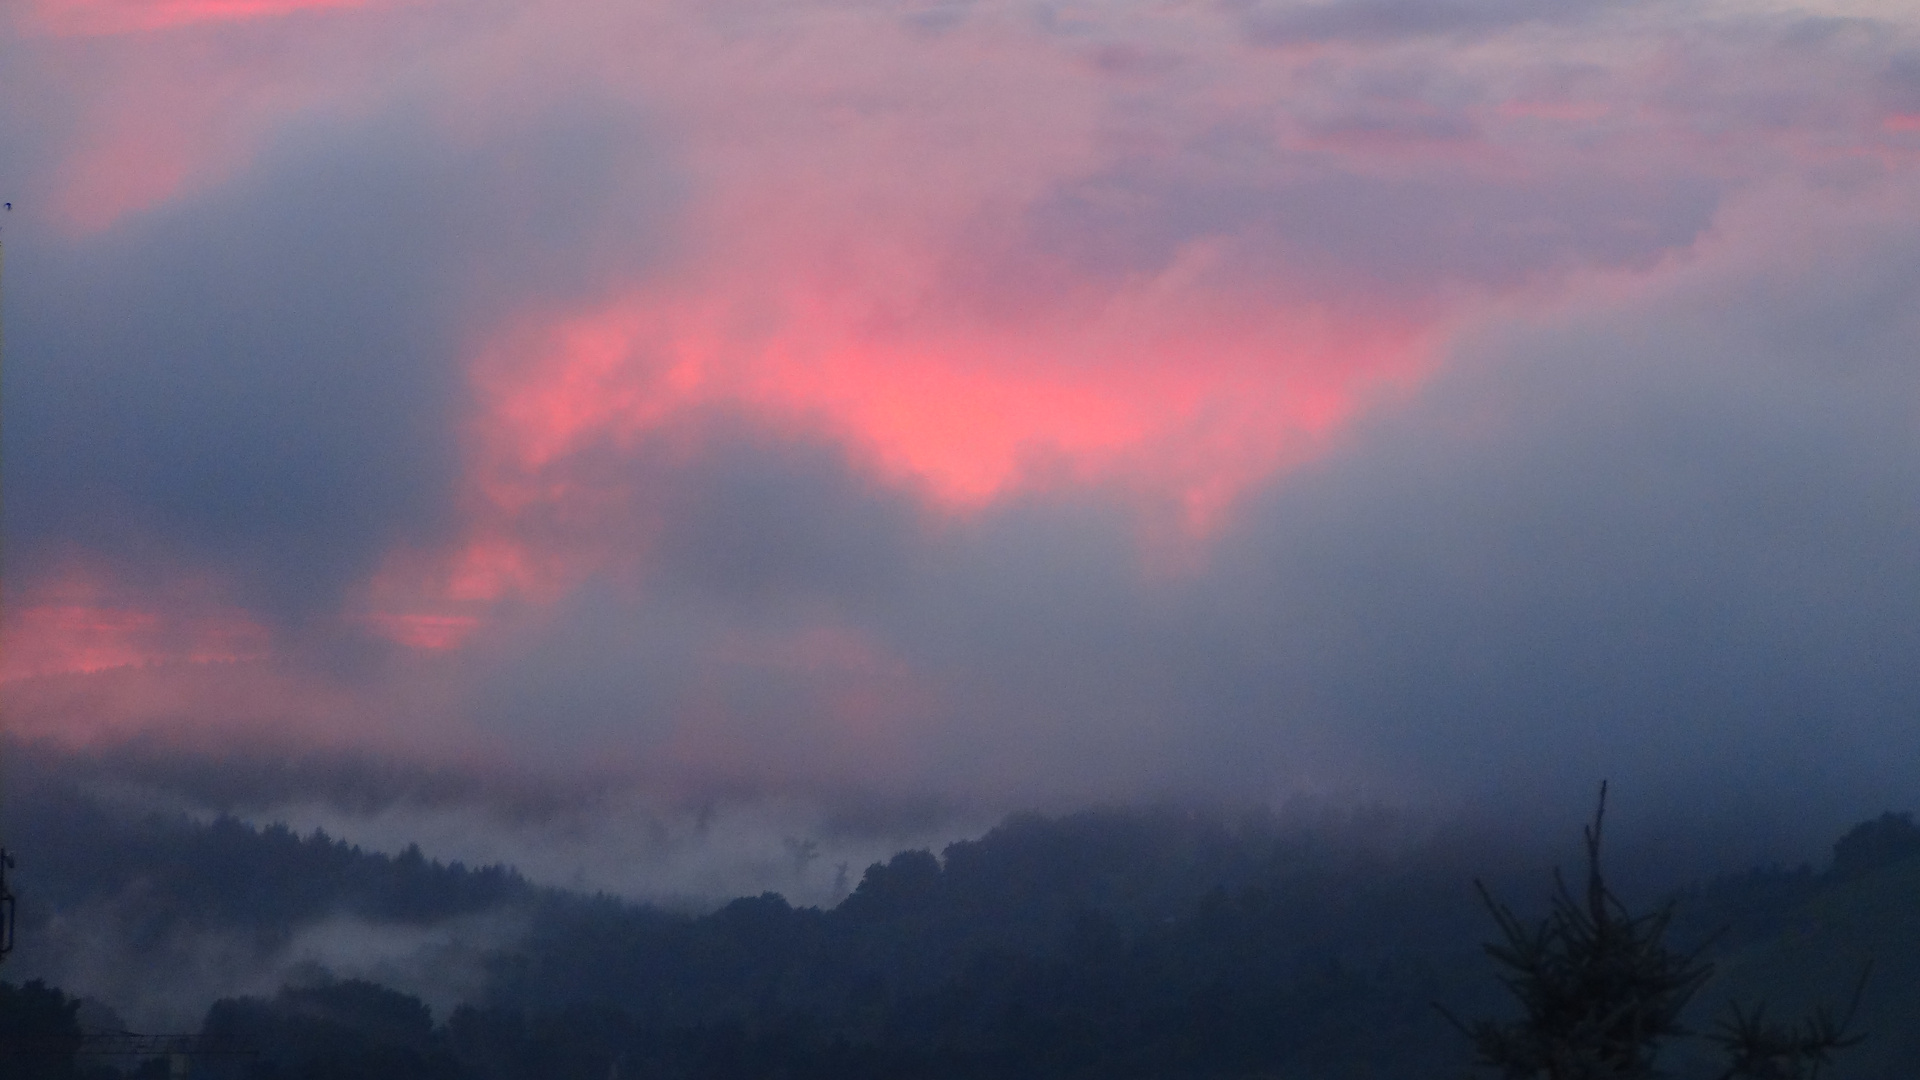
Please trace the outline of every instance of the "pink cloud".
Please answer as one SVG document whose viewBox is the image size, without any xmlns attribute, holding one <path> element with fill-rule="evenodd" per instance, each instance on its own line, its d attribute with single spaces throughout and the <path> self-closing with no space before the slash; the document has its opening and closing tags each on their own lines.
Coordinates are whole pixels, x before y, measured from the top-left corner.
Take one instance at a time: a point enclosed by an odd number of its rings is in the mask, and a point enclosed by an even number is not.
<svg viewBox="0 0 1920 1080">
<path fill-rule="evenodd" d="M 229 662 L 266 656 L 272 645 L 270 633 L 243 609 L 203 601 L 204 586 L 190 582 L 177 586 L 173 596 L 129 596 L 104 575 L 70 564 L 58 577 L 43 578 L 10 599 L 4 631 L 4 667 L 0 669 L 0 681 L 179 663 L 198 664 Z"/>
<path fill-rule="evenodd" d="M 148 33 L 208 23 L 224 23 L 281 17 L 302 12 L 353 9 L 366 5 L 371 0 L 34 0 L 26 24 L 36 32 L 62 36 Z"/>
<path fill-rule="evenodd" d="M 581 591 L 602 591 L 678 633 L 658 573 L 669 474 L 702 464 L 719 414 L 778 439 L 832 441 L 847 482 L 960 530 L 1030 501 L 1131 498 L 1126 526 L 1204 548 L 1246 494 L 1338 447 L 1378 402 L 1410 396 L 1443 369 L 1460 330 L 1548 309 L 1619 276 L 1645 281 L 1709 247 L 1722 201 L 1783 180 L 1862 184 L 1912 165 L 1909 114 L 1872 112 L 1863 60 L 1891 47 L 1850 41 L 1800 52 L 1709 16 L 1596 15 L 1576 31 L 1520 26 L 1463 41 L 1430 37 L 1263 48 L 1220 7 L 1110 8 L 1050 22 L 1014 6 L 976 5 L 940 26 L 889 5 L 581 2 L 448 6 L 249 0 L 138 4 L 103 0 L 35 7 L 18 48 L 70 72 L 52 81 L 72 121 L 41 168 L 74 232 L 110 239 L 141 216 L 245 191 L 262 157 L 309 139 L 321 164 L 396 153 L 361 130 L 393 112 L 423 118 L 407 137 L 438 142 L 453 175 L 499 186 L 487 212 L 427 231 L 434 198 L 343 205 L 403 239 L 384 252 L 443 244 L 474 274 L 476 298 L 433 294 L 442 272 L 405 301 L 455 312 L 430 346 L 460 358 L 459 485 L 449 535 L 391 549 L 326 619 L 396 646 L 401 672 L 505 662 Z M 384 725 L 450 725 L 472 698 L 443 670 L 405 710 L 387 682 L 363 691 L 244 660 L 304 661 L 290 631 L 218 602 L 231 584 L 181 573 L 185 616 L 104 571 L 85 581 L 30 582 L 9 616 L 8 677 L 23 683 L 39 730 L 94 707 L 132 730 L 197 713 L 339 739 L 393 737 Z M 823 600 L 775 626 L 730 614 L 683 633 L 699 647 L 644 737 L 639 705 L 613 704 L 629 754 L 709 772 L 920 770 L 956 678 Z M 548 264 L 565 285 L 486 285 L 537 261 L 548 193 L 526 175 L 571 175 L 591 149 L 534 138 L 588 106 L 635 122 L 598 138 L 657 138 L 652 174 L 608 169 L 609 205 L 639 204 L 671 186 L 657 233 L 607 213 Z M 369 343 L 397 368 L 420 341 Z M 647 253 L 601 266 L 598 245 Z M 1049 706 L 1027 702 L 1003 721 L 1011 729 Z"/>
</svg>

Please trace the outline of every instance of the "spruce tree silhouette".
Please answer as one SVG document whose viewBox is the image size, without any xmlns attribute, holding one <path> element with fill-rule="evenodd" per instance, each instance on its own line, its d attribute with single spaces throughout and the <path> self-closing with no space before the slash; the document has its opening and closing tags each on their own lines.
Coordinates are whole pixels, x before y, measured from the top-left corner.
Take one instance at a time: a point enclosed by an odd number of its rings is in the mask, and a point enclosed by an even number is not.
<svg viewBox="0 0 1920 1080">
<path fill-rule="evenodd" d="M 1480 1064 L 1497 1069 L 1504 1080 L 1646 1080 L 1658 1076 L 1655 1060 L 1666 1041 L 1692 1034 L 1680 1024 L 1681 1013 L 1713 971 L 1698 953 L 1676 953 L 1663 940 L 1676 908 L 1672 901 L 1642 915 L 1632 915 L 1606 885 L 1600 861 L 1607 789 L 1602 782 L 1594 821 L 1583 829 L 1587 867 L 1584 896 L 1576 898 L 1556 869 L 1549 915 L 1535 926 L 1524 922 L 1476 880 L 1474 884 L 1503 938 L 1484 947 L 1500 969 L 1499 978 L 1522 1008 L 1520 1020 L 1463 1023 L 1441 1007 L 1448 1019 L 1472 1040 Z M 1749 1013 L 1736 1006 L 1708 1038 L 1728 1055 L 1720 1080 L 1814 1080 L 1836 1051 L 1860 1040 L 1847 1031 L 1866 979 L 1864 971 L 1845 1019 L 1835 1022 L 1825 1009 L 1795 1025 L 1769 1021 L 1761 1008 Z"/>
</svg>

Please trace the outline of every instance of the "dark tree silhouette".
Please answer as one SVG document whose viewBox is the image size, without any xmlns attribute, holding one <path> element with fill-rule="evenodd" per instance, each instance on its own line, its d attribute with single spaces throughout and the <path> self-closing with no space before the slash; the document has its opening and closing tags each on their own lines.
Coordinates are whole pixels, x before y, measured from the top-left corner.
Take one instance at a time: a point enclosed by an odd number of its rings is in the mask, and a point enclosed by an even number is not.
<svg viewBox="0 0 1920 1080">
<path fill-rule="evenodd" d="M 20 1080 L 67 1080 L 78 1077 L 74 1059 L 83 1041 L 76 1017 L 79 1001 L 37 979 L 19 986 L 0 982 L 0 1076 Z"/>
<path fill-rule="evenodd" d="M 1686 1006 L 1713 971 L 1698 953 L 1674 952 L 1663 941 L 1676 909 L 1673 900 L 1642 915 L 1633 915 L 1605 884 L 1600 857 L 1607 788 L 1603 782 L 1593 823 L 1583 829 L 1587 867 L 1584 895 L 1576 899 L 1557 870 L 1549 914 L 1537 924 L 1525 923 L 1476 881 L 1481 898 L 1500 929 L 1502 939 L 1484 947 L 1501 970 L 1499 978 L 1523 1009 L 1521 1019 L 1507 1022 L 1480 1020 L 1467 1025 L 1446 1014 L 1472 1041 L 1481 1064 L 1497 1069 L 1505 1080 L 1647 1080 L 1656 1076 L 1655 1059 L 1667 1041 L 1692 1034 L 1679 1021 Z M 1760 1007 L 1749 1013 L 1737 1005 L 1707 1038 L 1727 1053 L 1727 1064 L 1720 1080 L 1814 1080 L 1836 1051 L 1859 1041 L 1848 1029 L 1866 979 L 1864 971 L 1845 1019 L 1836 1021 L 1824 1009 L 1796 1024 L 1769 1021 Z"/>
<path fill-rule="evenodd" d="M 1857 879 L 1879 868 L 1920 854 L 1920 827 L 1916 827 L 1910 814 L 1888 812 L 1873 820 L 1861 823 L 1853 828 L 1834 845 L 1831 876 L 1839 880 Z"/>
<path fill-rule="evenodd" d="M 1654 1061 L 1663 1041 L 1684 1033 L 1679 1015 L 1712 971 L 1694 955 L 1675 953 L 1662 941 L 1673 913 L 1672 903 L 1640 916 L 1631 915 L 1605 884 L 1600 861 L 1606 789 L 1603 783 L 1594 822 L 1584 830 L 1588 875 L 1583 898 L 1576 899 L 1557 870 L 1549 915 L 1536 925 L 1528 925 L 1492 896 L 1481 882 L 1474 883 L 1504 938 L 1484 947 L 1502 970 L 1500 979 L 1523 1008 L 1523 1017 L 1513 1022 L 1480 1021 L 1459 1025 L 1472 1040 L 1481 1063 L 1497 1068 L 1507 1080 L 1620 1080 L 1652 1076 Z"/>
<path fill-rule="evenodd" d="M 1863 1037 L 1848 1031 L 1869 971 L 1863 971 L 1845 1018 L 1836 1021 L 1828 1010 L 1822 1009 L 1796 1023 L 1770 1021 L 1760 1007 L 1748 1012 L 1736 1004 L 1709 1037 L 1726 1051 L 1730 1060 L 1718 1080 L 1816 1080 L 1836 1051 L 1859 1042 Z"/>
</svg>

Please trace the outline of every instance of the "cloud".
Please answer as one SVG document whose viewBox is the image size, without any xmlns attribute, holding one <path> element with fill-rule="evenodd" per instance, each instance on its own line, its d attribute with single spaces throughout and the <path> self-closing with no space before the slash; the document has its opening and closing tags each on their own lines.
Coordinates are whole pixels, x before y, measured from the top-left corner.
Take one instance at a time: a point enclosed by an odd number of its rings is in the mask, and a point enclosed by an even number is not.
<svg viewBox="0 0 1920 1080">
<path fill-rule="evenodd" d="M 1400 39 L 1438 36 L 1476 38 L 1531 25 L 1574 25 L 1629 5 L 1620 0 L 1554 0 L 1535 4 L 1520 0 L 1334 0 L 1330 2 L 1281 1 L 1247 4 L 1244 17 L 1251 39 L 1265 46 L 1331 42 L 1386 42 Z"/>
<path fill-rule="evenodd" d="M 1894 55 L 1887 60 L 1877 79 L 1882 99 L 1892 112 L 1902 115 L 1920 115 L 1920 52 L 1904 51 Z"/>
<path fill-rule="evenodd" d="M 843 471 L 824 490 L 783 471 L 784 490 L 807 498 L 763 499 L 737 538 L 824 536 L 870 570 L 864 590 L 846 591 L 835 564 L 799 562 L 770 578 L 757 559 L 715 577 L 703 559 L 648 561 L 644 585 L 615 591 L 595 581 L 493 665 L 498 724 L 628 748 L 635 765 L 738 790 L 932 791 L 998 805 L 1060 804 L 1140 795 L 1273 799 L 1291 791 L 1326 791 L 1487 807 L 1580 790 L 1612 775 L 1642 799 L 1701 817 L 1825 813 L 1817 828 L 1912 797 L 1905 718 L 1920 694 L 1899 658 L 1913 645 L 1902 615 L 1920 581 L 1919 522 L 1903 494 L 1919 466 L 1912 291 L 1919 243 L 1898 190 L 1852 210 L 1817 192 L 1776 190 L 1725 211 L 1703 257 L 1644 278 L 1595 279 L 1592 298 L 1554 312 L 1488 323 L 1464 339 L 1438 375 L 1346 432 L 1319 460 L 1270 481 L 1237 507 L 1197 568 L 1154 572 L 1138 506 L 1121 489 L 1080 488 L 1005 500 L 960 522 L 874 531 L 832 493 L 866 485 L 885 503 L 883 478 Z M 730 470 L 689 469 L 686 490 L 731 506 Z M 808 543 L 776 542 L 769 567 L 809 550 Z M 879 705 L 859 714 L 850 687 L 877 693 Z M 675 502 L 674 518 L 697 522 L 706 511 Z"/>
<path fill-rule="evenodd" d="M 33 317 L 14 321 L 8 492 L 16 582 L 77 556 L 102 561 L 128 576 L 190 568 L 227 585 L 241 604 L 283 620 L 334 608 L 391 546 L 434 543 L 452 527 L 468 326 L 476 314 L 505 305 L 540 305 L 593 292 L 606 273 L 643 267 L 660 245 L 657 215 L 671 193 L 644 131 L 586 106 L 543 117 L 474 146 L 456 143 L 405 109 L 359 124 L 319 123 L 287 133 L 247 176 L 89 239 L 63 245 L 35 235 L 14 256 L 35 272 L 16 276 L 13 302 Z"/>
<path fill-rule="evenodd" d="M 1910 475 L 1914 144 L 1901 94 L 1914 33 L 1907 25 L 1600 4 L 1046 9 L 989 5 L 488 6 L 473 25 L 427 4 L 133 34 L 7 41 L 55 92 L 46 108 L 0 102 L 0 130 L 34 133 L 50 162 L 5 167 L 98 211 L 13 230 L 7 441 L 8 628 L 14 724 L 73 746 L 153 737 L 208 754 L 230 740 L 574 771 L 673 804 L 934 804 L 972 811 L 1153 796 L 1266 800 L 1305 790 L 1487 805 L 1585 787 L 1599 774 L 1725 808 L 1782 800 L 1856 816 L 1911 791 L 1896 721 L 1915 696 L 1900 668 L 1914 539 L 1901 492 Z M 128 59 L 110 85 L 55 79 L 73 57 Z M 160 74 L 179 41 L 207 54 Z M 1248 48 L 1249 25 L 1290 48 Z"/>
<path fill-rule="evenodd" d="M 249 746 L 189 747 L 151 738 L 78 750 L 12 738 L 5 747 L 15 776 L 7 797 L 10 844 L 37 852 L 35 894 L 59 913 L 82 907 L 57 926 L 61 941 L 88 937 L 98 943 L 80 952 L 53 943 L 30 958 L 40 970 L 67 961 L 106 977 L 111 943 L 138 931 L 140 876 L 89 845 L 119 852 L 129 822 L 160 828 L 227 815 L 262 827 L 279 823 L 306 837 L 316 830 L 369 851 L 398 855 L 415 845 L 433 859 L 473 867 L 507 865 L 537 885 L 613 894 L 676 908 L 707 909 L 738 896 L 776 889 L 797 904 L 831 905 L 846 895 L 865 867 L 906 848 L 938 847 L 986 831 L 994 819 L 925 794 L 880 799 L 848 787 L 810 797 L 766 793 L 729 797 L 710 788 L 676 793 L 655 785 L 635 785 L 630 774 L 581 767 L 547 768 L 532 760 L 477 762 L 351 750 Z M 207 994 L 268 991 L 299 964 L 318 963 L 345 976 L 468 938 L 468 945 L 511 937 L 520 913 L 507 902 L 478 918 L 438 917 L 427 923 L 375 919 L 362 909 L 305 915 L 251 946 L 238 938 L 207 942 L 213 966 L 226 965 L 228 985 Z M 189 927 L 178 944 L 156 943 L 184 954 L 195 951 Z M 437 992 L 459 982 L 460 971 L 449 971 Z M 142 979 L 138 972 L 115 972 L 112 977 Z"/>
<path fill-rule="evenodd" d="M 1260 629 L 1241 638 L 1243 670 L 1267 669 L 1257 704 L 1274 722 L 1334 731 L 1349 757 L 1410 788 L 1531 798 L 1596 775 L 1630 778 L 1668 806 L 1700 813 L 1732 805 L 1760 814 L 1910 800 L 1920 777 L 1893 763 L 1912 759 L 1908 724 L 1919 688 L 1898 658 L 1913 643 L 1902 615 L 1920 576 L 1911 554 L 1920 522 L 1901 493 L 1920 467 L 1914 401 L 1912 273 L 1920 243 L 1897 199 L 1880 218 L 1780 197 L 1755 200 L 1719 222 L 1727 241 L 1709 262 L 1663 275 L 1658 287 L 1479 341 L 1413 402 L 1356 430 L 1351 445 L 1254 499 L 1216 563 Z"/>
<path fill-rule="evenodd" d="M 202 23 L 214 23 L 276 18 L 306 12 L 359 7 L 366 0 L 42 0 L 31 5 L 22 21 L 33 31 L 61 35 L 117 34 L 154 31 Z"/>
<path fill-rule="evenodd" d="M 1444 166 L 1405 176 L 1366 175 L 1314 163 L 1282 182 L 1196 184 L 1188 178 L 1121 173 L 1079 180 L 1034 208 L 1035 227 L 1047 244 L 1097 273 L 1151 272 L 1163 268 L 1182 248 L 1206 237 L 1226 237 L 1249 270 L 1301 276 L 1300 291 L 1318 291 L 1332 304 L 1380 291 L 1397 303 L 1417 305 L 1451 289 L 1516 287 L 1571 267 L 1647 266 L 1668 252 L 1687 247 L 1707 226 L 1723 190 L 1705 177 L 1675 176 L 1657 184 L 1604 172 L 1530 178 L 1520 182 L 1448 174 Z M 1348 118 L 1317 125 L 1319 134 L 1390 134 L 1398 122 Z"/>
<path fill-rule="evenodd" d="M 442 1019 L 461 1003 L 477 998 L 486 984 L 488 951 L 516 943 L 525 933 L 525 917 L 516 911 L 453 919 L 429 926 L 399 925 L 335 916 L 287 929 L 285 940 L 261 941 L 282 936 L 249 930 L 172 926 L 157 934 L 136 887 L 122 895 L 72 906 L 35 928 L 39 939 L 15 961 L 22 978 L 41 978 L 73 994 L 109 1003 L 133 1031 L 186 1033 L 196 1030 L 213 1002 L 226 996 L 271 996 L 287 985 L 301 985 L 322 976 L 370 979 L 422 997 Z"/>
</svg>

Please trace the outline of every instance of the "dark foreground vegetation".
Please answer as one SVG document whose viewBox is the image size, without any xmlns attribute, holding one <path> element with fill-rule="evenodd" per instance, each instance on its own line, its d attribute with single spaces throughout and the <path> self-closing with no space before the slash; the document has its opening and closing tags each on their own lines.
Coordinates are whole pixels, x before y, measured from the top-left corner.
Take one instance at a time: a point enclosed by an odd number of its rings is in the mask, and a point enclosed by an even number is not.
<svg viewBox="0 0 1920 1080">
<path fill-rule="evenodd" d="M 313 919 L 350 917 L 371 926 L 429 926 L 510 912 L 515 932 L 470 956 L 481 976 L 443 1016 L 403 990 L 310 966 L 263 993 L 224 997 L 208 1008 L 182 1063 L 206 1080 L 545 1080 L 785 1078 L 1440 1078 L 1473 1075 L 1491 1040 L 1523 1033 L 1530 1014 L 1509 999 L 1481 942 L 1506 945 L 1557 917 L 1537 865 L 1523 875 L 1447 840 L 1366 845 L 1355 831 L 1284 828 L 1271 821 L 1135 811 L 1015 817 L 980 840 L 901 854 L 870 868 L 852 894 L 834 909 L 796 908 L 770 893 L 697 916 L 538 888 L 503 870 L 439 865 L 411 852 L 393 858 L 278 829 L 117 815 L 77 801 L 15 819 L 26 841 L 56 835 L 26 909 L 14 978 L 32 973 L 34 939 L 58 942 L 78 911 L 112 911 L 127 965 L 150 963 L 208 935 L 266 959 Z M 1734 1000 L 1796 1022 L 1822 1003 L 1844 1009 L 1866 958 L 1876 961 L 1855 1026 L 1871 1038 L 1842 1051 L 1821 1077 L 1862 1080 L 1911 1076 L 1920 1048 L 1920 888 L 1920 828 L 1892 814 L 1849 831 L 1826 868 L 1766 869 L 1704 883 L 1682 893 L 1654 931 L 1687 992 L 1662 1019 L 1670 1029 L 1710 1030 Z M 168 1076 L 169 1060 L 104 1037 L 118 1017 L 39 983 L 0 987 L 0 1077 Z M 1657 1063 L 1675 1076 L 1724 1076 L 1725 1059 L 1675 1045 Z M 1519 905 L 1505 937 L 1472 891 L 1476 876 Z M 1463 1037 L 1436 1003 L 1475 1032 Z"/>
</svg>

